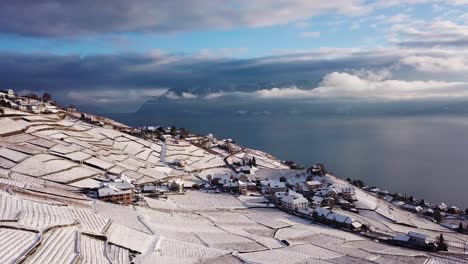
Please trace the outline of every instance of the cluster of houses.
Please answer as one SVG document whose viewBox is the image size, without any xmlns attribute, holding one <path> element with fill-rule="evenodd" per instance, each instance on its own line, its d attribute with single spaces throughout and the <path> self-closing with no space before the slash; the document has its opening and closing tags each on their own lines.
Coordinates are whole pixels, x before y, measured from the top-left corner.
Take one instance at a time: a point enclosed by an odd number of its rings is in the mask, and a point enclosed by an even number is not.
<svg viewBox="0 0 468 264">
<path fill-rule="evenodd" d="M 436 204 L 432 204 L 422 200 L 417 200 L 410 196 L 397 193 L 391 193 L 385 190 L 381 190 L 375 187 L 370 187 L 364 186 L 362 189 L 381 197 L 383 199 L 405 210 L 432 218 L 438 222 L 443 222 L 442 225 L 450 229 L 459 229 L 460 222 L 464 223 L 468 222 L 468 215 L 459 208 L 455 206 L 448 206 L 444 203 Z M 466 228 L 468 229 L 468 224 Z"/>
<path fill-rule="evenodd" d="M 222 189 L 227 192 L 233 193 L 237 193 L 242 195 L 246 195 L 250 192 L 255 192 L 257 184 L 251 180 L 249 176 L 241 172 L 235 175 L 229 174 L 231 173 L 217 174 L 209 177 L 210 182 L 212 185 Z"/>
<path fill-rule="evenodd" d="M 169 194 L 183 194 L 185 189 L 184 186 L 184 180 L 180 178 L 174 178 L 165 182 L 155 182 L 136 185 L 124 177 L 110 177 L 110 178 L 102 181 L 97 187 L 89 188 L 85 191 L 88 196 L 107 202 L 125 205 L 130 205 L 138 201 L 138 200 L 146 195 L 160 197 Z"/>
<path fill-rule="evenodd" d="M 0 105 L 21 111 L 29 112 L 37 114 L 42 113 L 58 113 L 62 111 L 62 110 L 50 102 L 45 102 L 41 100 L 22 96 L 17 96 L 13 90 L 9 89 L 10 90 L 0 91 Z"/>
</svg>

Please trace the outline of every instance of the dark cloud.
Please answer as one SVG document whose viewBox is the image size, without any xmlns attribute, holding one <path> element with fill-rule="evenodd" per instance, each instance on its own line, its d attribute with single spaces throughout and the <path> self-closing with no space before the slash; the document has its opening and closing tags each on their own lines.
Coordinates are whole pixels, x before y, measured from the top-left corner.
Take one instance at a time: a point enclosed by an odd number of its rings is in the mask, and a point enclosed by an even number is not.
<svg viewBox="0 0 468 264">
<path fill-rule="evenodd" d="M 124 103 L 128 109 L 136 107 L 151 96 L 159 95 L 167 89 L 171 89 L 180 95 L 184 92 L 201 96 L 223 92 L 237 92 L 248 93 L 254 91 L 288 87 L 309 88 L 317 87 L 323 77 L 333 72 L 347 72 L 357 76 L 364 76 L 370 80 L 376 79 L 368 71 L 386 70 L 390 72 L 387 78 L 399 80 L 415 80 L 466 81 L 463 73 L 458 70 L 458 66 L 448 73 L 449 67 L 441 69 L 436 65 L 449 65 L 453 63 L 460 65 L 468 65 L 467 60 L 453 59 L 453 54 L 439 51 L 413 50 L 389 48 L 385 49 L 365 50 L 332 49 L 250 59 L 205 58 L 194 55 L 166 54 L 161 52 L 138 54 L 102 55 L 78 56 L 68 55 L 0 53 L 0 88 L 10 88 L 20 91 L 50 91 L 61 103 L 86 103 L 120 109 Z M 433 74 L 444 69 L 444 74 Z"/>
<path fill-rule="evenodd" d="M 227 0 L 208 1 L 204 0 L 114 0 L 110 1 L 80 0 L 67 1 L 63 0 L 2 0 L 0 4 L 0 32 L 31 36 L 71 36 L 115 32 L 163 32 L 186 31 L 197 29 L 221 29 L 242 26 L 256 27 L 288 23 L 292 21 L 300 21 L 325 12 L 335 12 L 346 15 L 362 14 L 371 8 L 361 0 L 312 1 L 292 0 L 288 1 L 274 0 L 239 0 L 234 2 Z"/>
</svg>

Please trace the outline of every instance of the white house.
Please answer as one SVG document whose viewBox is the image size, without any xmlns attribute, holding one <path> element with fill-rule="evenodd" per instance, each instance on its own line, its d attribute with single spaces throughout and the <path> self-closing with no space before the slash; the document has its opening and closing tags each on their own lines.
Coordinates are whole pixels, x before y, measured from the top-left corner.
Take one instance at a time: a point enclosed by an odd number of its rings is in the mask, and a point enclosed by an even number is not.
<svg viewBox="0 0 468 264">
<path fill-rule="evenodd" d="M 14 97 L 15 95 L 14 91 L 12 89 L 8 89 L 7 94 L 8 97 Z"/>
<path fill-rule="evenodd" d="M 297 211 L 302 210 L 307 210 L 308 206 L 308 200 L 302 195 L 294 191 L 290 190 L 289 191 L 286 195 L 281 198 L 281 204 L 284 208 Z"/>
<path fill-rule="evenodd" d="M 357 200 L 356 196 L 356 192 L 354 187 L 350 186 L 346 186 L 348 187 L 344 187 L 341 189 L 341 193 L 343 197 L 343 198 L 349 201 L 355 201 Z"/>
<path fill-rule="evenodd" d="M 285 192 L 286 190 L 286 186 L 284 182 L 276 181 L 268 181 L 267 187 L 269 192 L 270 193 L 281 192 Z"/>
</svg>

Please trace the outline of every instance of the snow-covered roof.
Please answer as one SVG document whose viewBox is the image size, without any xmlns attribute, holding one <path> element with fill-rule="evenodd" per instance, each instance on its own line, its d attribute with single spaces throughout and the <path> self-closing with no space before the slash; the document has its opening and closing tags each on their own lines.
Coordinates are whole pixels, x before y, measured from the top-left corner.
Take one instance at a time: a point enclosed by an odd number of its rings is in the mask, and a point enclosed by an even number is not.
<svg viewBox="0 0 468 264">
<path fill-rule="evenodd" d="M 408 236 L 415 238 L 416 238 L 423 240 L 427 240 L 425 239 L 429 238 L 429 236 L 425 234 L 420 233 L 412 231 L 409 231 L 408 234 Z"/>
<path fill-rule="evenodd" d="M 307 181 L 306 184 L 310 186 L 319 186 L 323 184 L 321 182 L 316 180 L 311 180 L 313 181 Z"/>
<path fill-rule="evenodd" d="M 98 193 L 99 197 L 103 197 L 116 195 L 129 194 L 133 191 L 129 190 L 120 190 L 115 188 L 109 187 L 105 187 L 98 189 Z"/>
</svg>

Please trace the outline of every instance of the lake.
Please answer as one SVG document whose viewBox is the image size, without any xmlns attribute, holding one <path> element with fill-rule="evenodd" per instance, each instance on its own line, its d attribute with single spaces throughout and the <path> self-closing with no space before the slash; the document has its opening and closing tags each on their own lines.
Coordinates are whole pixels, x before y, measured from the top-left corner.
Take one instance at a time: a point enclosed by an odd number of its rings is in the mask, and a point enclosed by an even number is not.
<svg viewBox="0 0 468 264">
<path fill-rule="evenodd" d="M 394 192 L 407 193 L 431 202 L 445 202 L 450 205 L 457 205 L 463 209 L 468 207 L 467 191 L 468 183 L 468 117 L 456 116 L 395 116 L 373 117 L 315 117 L 311 118 L 297 117 L 274 118 L 267 116 L 241 117 L 232 118 L 162 117 L 154 118 L 128 114 L 114 114 L 108 116 L 133 126 L 148 125 L 175 125 L 202 134 L 213 133 L 219 138 L 232 138 L 242 145 L 270 153 L 283 160 L 293 160 L 300 164 L 307 166 L 320 162 L 325 164 L 327 169 L 342 178 L 362 179 L 365 184 Z"/>
</svg>

